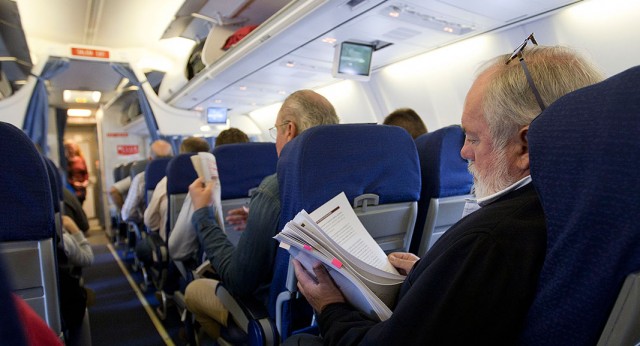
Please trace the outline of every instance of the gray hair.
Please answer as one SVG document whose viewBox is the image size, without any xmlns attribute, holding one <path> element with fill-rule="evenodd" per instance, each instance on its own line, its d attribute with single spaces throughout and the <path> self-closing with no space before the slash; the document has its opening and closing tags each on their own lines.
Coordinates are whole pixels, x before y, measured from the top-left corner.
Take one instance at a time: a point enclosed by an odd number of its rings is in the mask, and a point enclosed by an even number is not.
<svg viewBox="0 0 640 346">
<path fill-rule="evenodd" d="M 504 148 L 509 140 L 520 128 L 529 124 L 540 112 L 540 108 L 519 62 L 515 60 L 505 64 L 511 54 L 506 54 L 493 59 L 486 64 L 481 74 L 489 73 L 489 79 L 483 101 L 483 112 L 496 148 Z M 526 65 L 545 105 L 549 105 L 562 96 L 570 92 L 603 80 L 603 74 L 590 62 L 570 48 L 558 46 L 535 46 L 523 52 Z"/>
<path fill-rule="evenodd" d="M 291 121 L 296 124 L 298 131 L 298 135 L 307 129 L 315 126 L 329 124 L 339 124 L 339 119 L 333 106 L 325 97 L 311 90 L 300 90 L 293 93 L 286 98 L 279 112 L 282 116 L 281 121 Z"/>
</svg>

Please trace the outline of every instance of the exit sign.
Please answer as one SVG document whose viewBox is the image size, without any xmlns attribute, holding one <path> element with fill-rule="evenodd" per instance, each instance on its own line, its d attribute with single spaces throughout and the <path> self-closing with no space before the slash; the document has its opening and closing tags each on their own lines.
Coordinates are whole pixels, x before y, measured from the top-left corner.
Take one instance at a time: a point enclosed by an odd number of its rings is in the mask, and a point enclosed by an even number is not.
<svg viewBox="0 0 640 346">
<path fill-rule="evenodd" d="M 95 58 L 108 59 L 109 57 L 109 51 L 105 50 L 99 50 L 95 49 L 83 48 L 72 47 L 71 49 L 71 53 L 73 56 L 90 57 Z"/>
</svg>

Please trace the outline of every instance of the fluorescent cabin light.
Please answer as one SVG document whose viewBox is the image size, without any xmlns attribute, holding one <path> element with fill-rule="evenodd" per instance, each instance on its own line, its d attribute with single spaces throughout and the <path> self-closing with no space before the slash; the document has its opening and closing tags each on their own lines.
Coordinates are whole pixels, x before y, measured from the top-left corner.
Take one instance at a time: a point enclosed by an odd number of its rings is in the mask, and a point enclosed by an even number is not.
<svg viewBox="0 0 640 346">
<path fill-rule="evenodd" d="M 65 102 L 70 103 L 99 103 L 101 96 L 101 91 L 71 90 L 63 90 L 63 98 Z"/>
<path fill-rule="evenodd" d="M 89 109 L 68 109 L 67 111 L 67 115 L 71 117 L 89 117 L 92 115 L 92 111 Z"/>
</svg>

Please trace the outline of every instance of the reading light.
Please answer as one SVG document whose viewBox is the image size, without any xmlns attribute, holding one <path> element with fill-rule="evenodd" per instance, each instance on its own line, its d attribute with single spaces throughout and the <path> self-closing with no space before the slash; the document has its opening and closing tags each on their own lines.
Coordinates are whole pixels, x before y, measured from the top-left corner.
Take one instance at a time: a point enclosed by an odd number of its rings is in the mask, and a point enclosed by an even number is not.
<svg viewBox="0 0 640 346">
<path fill-rule="evenodd" d="M 101 91 L 71 90 L 63 90 L 63 98 L 65 102 L 70 103 L 99 103 L 101 96 Z"/>
<path fill-rule="evenodd" d="M 332 44 L 333 44 L 338 40 L 335 38 L 330 37 L 326 37 L 322 39 L 322 42 Z"/>
<path fill-rule="evenodd" d="M 67 111 L 67 115 L 71 117 L 89 117 L 92 115 L 92 111 L 89 109 L 68 109 Z"/>
</svg>

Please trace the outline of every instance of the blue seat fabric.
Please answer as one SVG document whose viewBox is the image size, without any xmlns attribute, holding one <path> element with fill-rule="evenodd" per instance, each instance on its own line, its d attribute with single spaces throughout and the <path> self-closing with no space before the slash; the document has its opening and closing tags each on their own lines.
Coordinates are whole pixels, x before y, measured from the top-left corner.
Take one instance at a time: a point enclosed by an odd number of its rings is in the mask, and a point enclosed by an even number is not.
<svg viewBox="0 0 640 346">
<path fill-rule="evenodd" d="M 221 199 L 223 200 L 247 197 L 249 190 L 258 186 L 265 177 L 276 172 L 277 155 L 274 143 L 237 143 L 235 144 L 226 144 L 215 147 L 212 152 L 216 159 L 221 187 Z"/>
<path fill-rule="evenodd" d="M 591 345 L 596 344 L 626 276 L 640 269 L 640 225 L 637 220 L 640 210 L 640 177 L 637 167 L 640 157 L 638 137 L 640 131 L 640 67 L 635 67 L 597 84 L 571 93 L 555 102 L 531 124 L 528 135 L 530 146 L 531 173 L 534 184 L 540 196 L 547 221 L 548 233 L 547 255 L 541 272 L 538 290 L 529 314 L 522 339 L 524 345 Z"/>
<path fill-rule="evenodd" d="M 414 201 L 418 201 L 420 190 L 420 172 L 417 153 L 413 139 L 401 127 L 369 124 L 343 124 L 339 125 L 326 125 L 310 128 L 284 146 L 277 165 L 277 171 L 281 202 L 281 215 L 279 227 L 281 228 L 300 211 L 305 208 L 309 213 L 344 190 L 349 201 L 362 194 L 371 193 L 379 195 L 380 204 Z M 275 304 L 278 294 L 285 290 L 286 278 L 289 259 L 288 252 L 279 247 L 274 270 L 274 275 L 270 292 L 269 314 L 271 318 L 275 318 Z M 307 302 L 299 307 L 294 300 L 294 306 L 284 304 L 282 339 L 287 337 L 298 327 L 291 324 L 297 322 L 299 314 L 309 314 Z"/>
<path fill-rule="evenodd" d="M 431 199 L 469 194 L 473 183 L 473 178 L 467 168 L 467 162 L 460 156 L 460 151 L 464 143 L 464 133 L 459 125 L 453 125 L 419 136 L 415 141 L 421 166 L 421 183 L 422 187 L 418 204 L 418 214 L 409 252 L 418 253 L 420 243 Z"/>
</svg>

